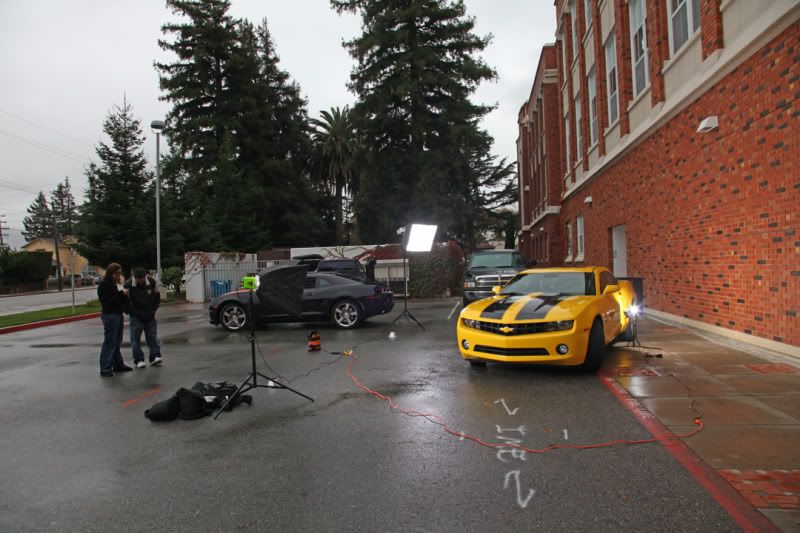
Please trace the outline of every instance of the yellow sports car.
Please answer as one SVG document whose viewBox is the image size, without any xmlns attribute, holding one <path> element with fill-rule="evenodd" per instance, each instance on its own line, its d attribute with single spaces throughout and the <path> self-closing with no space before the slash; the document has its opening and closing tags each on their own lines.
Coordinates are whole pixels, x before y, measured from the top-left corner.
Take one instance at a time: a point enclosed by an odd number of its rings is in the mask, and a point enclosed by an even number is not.
<svg viewBox="0 0 800 533">
<path fill-rule="evenodd" d="M 541 268 L 522 271 L 503 287 L 494 287 L 495 296 L 472 303 L 461 311 L 457 326 L 457 339 L 461 356 L 474 365 L 483 365 L 488 361 L 578 366 L 589 371 L 596 371 L 602 364 L 606 346 L 617 340 L 632 340 L 632 319 L 639 311 L 633 286 L 629 281 L 616 279 L 606 267 L 585 267 L 581 268 Z"/>
</svg>

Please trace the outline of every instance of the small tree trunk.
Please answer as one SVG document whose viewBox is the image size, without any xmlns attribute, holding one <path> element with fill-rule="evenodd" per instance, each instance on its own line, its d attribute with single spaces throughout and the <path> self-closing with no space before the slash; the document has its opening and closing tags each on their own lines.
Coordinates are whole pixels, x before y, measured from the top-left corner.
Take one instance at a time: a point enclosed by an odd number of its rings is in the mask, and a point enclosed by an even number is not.
<svg viewBox="0 0 800 533">
<path fill-rule="evenodd" d="M 342 185 L 337 183 L 336 187 L 335 202 L 335 238 L 337 246 L 342 244 L 343 224 L 343 210 Z"/>
</svg>

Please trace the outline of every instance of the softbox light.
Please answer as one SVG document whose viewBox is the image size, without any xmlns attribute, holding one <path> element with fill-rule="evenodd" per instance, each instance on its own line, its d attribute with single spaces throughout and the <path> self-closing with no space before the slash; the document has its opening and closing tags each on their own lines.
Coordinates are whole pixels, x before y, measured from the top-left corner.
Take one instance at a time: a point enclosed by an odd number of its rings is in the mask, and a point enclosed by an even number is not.
<svg viewBox="0 0 800 533">
<path fill-rule="evenodd" d="M 438 227 L 437 225 L 411 224 L 410 230 L 408 232 L 406 248 L 406 251 L 411 252 L 427 252 L 431 250 Z"/>
<path fill-rule="evenodd" d="M 260 281 L 256 293 L 261 302 L 302 321 L 302 300 L 305 281 L 308 265 L 277 265 L 263 270 L 259 275 Z"/>
</svg>

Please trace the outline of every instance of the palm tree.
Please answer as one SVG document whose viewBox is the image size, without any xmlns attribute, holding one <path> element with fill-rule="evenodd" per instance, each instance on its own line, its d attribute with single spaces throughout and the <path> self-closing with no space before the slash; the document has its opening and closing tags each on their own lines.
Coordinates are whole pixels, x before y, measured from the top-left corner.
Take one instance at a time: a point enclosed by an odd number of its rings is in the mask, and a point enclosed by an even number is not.
<svg viewBox="0 0 800 533">
<path fill-rule="evenodd" d="M 312 135 L 319 167 L 317 178 L 323 186 L 335 192 L 335 232 L 336 244 L 342 244 L 343 212 L 343 201 L 344 195 L 356 191 L 358 187 L 358 176 L 354 169 L 355 162 L 358 155 L 358 144 L 356 132 L 349 107 L 345 106 L 342 110 L 337 106 L 328 111 L 321 111 L 321 119 L 311 119 L 310 124 L 313 129 Z"/>
</svg>

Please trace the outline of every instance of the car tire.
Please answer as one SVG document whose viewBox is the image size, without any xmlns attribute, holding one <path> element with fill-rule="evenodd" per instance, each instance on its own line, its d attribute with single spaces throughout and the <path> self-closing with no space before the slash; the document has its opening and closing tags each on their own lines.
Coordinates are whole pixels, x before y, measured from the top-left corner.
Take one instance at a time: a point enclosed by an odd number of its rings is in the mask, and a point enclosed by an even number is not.
<svg viewBox="0 0 800 533">
<path fill-rule="evenodd" d="M 600 320 L 596 319 L 591 328 L 588 341 L 587 352 L 584 362 L 578 367 L 582 370 L 588 372 L 596 372 L 602 367 L 605 355 L 605 342 L 602 324 Z"/>
<path fill-rule="evenodd" d="M 228 303 L 221 308 L 219 314 L 219 321 L 223 328 L 232 332 L 237 332 L 242 330 L 249 324 L 248 321 L 249 318 L 245 309 L 241 304 L 235 303 Z"/>
<path fill-rule="evenodd" d="M 355 301 L 348 299 L 343 299 L 334 303 L 331 309 L 331 321 L 338 327 L 342 329 L 352 329 L 362 322 L 363 318 L 363 313 L 358 305 Z"/>
</svg>

